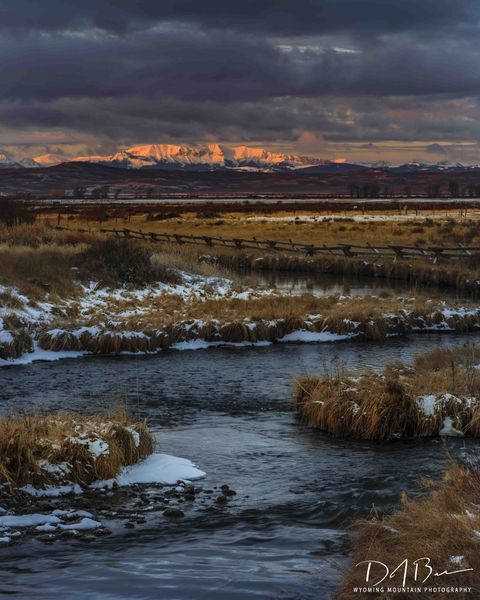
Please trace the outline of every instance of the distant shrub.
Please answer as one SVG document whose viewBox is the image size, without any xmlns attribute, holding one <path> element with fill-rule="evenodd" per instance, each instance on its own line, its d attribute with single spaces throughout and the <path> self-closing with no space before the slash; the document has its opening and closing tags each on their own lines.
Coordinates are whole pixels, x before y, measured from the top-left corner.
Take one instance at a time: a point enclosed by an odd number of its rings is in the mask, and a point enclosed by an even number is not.
<svg viewBox="0 0 480 600">
<path fill-rule="evenodd" d="M 179 278 L 176 272 L 152 261 L 152 252 L 134 240 L 126 239 L 110 238 L 94 243 L 86 250 L 79 254 L 79 265 L 84 275 L 90 279 L 98 279 L 109 285 L 119 284 L 132 284 L 137 285 L 159 281 L 173 283 L 177 282 Z"/>
<path fill-rule="evenodd" d="M 21 224 L 30 224 L 35 222 L 36 214 L 33 208 L 21 202 L 5 199 L 0 199 L 0 223 L 10 227 Z"/>
</svg>

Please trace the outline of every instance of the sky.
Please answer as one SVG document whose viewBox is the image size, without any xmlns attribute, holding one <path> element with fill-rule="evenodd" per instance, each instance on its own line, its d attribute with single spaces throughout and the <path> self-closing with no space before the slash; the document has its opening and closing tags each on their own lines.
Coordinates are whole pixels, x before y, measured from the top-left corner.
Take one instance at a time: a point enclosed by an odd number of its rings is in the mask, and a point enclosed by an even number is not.
<svg viewBox="0 0 480 600">
<path fill-rule="evenodd" d="M 154 143 L 208 143 L 241 144 L 332 159 L 372 162 L 385 160 L 396 163 L 417 160 L 480 163 L 480 2 L 476 0 L 251 0 L 68 0 L 0 0 L 0 149 L 17 158 L 52 152 L 67 156 L 109 153 L 129 146 Z"/>
</svg>

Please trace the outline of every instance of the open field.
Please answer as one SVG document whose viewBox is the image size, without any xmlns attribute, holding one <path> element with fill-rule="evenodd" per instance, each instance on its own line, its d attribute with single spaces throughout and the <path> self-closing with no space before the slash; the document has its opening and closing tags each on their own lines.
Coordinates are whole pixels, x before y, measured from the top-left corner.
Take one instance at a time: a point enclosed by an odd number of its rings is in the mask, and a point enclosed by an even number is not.
<svg viewBox="0 0 480 600">
<path fill-rule="evenodd" d="M 192 212 L 186 207 L 176 214 L 169 212 L 169 207 L 147 209 L 126 207 L 105 212 L 100 207 L 75 210 L 61 221 L 65 226 L 85 228 L 94 232 L 102 228 L 118 228 L 125 227 L 157 233 L 215 236 L 237 238 L 302 242 L 319 246 L 342 244 L 376 245 L 401 244 L 416 246 L 480 246 L 480 213 L 472 210 L 466 214 L 461 210 L 422 210 L 418 213 L 400 214 L 396 211 L 382 212 L 370 210 L 364 215 L 361 209 L 346 211 L 342 217 L 331 212 L 317 212 L 310 210 L 295 211 L 290 214 L 280 211 L 263 215 L 259 212 L 219 212 L 215 206 L 204 206 L 201 211 Z M 408 281 L 417 289 L 430 285 L 453 288 L 460 294 L 477 296 L 480 277 L 480 263 L 475 257 L 441 262 L 435 265 L 429 260 L 395 260 L 384 258 L 353 258 L 318 255 L 312 257 L 251 250 L 247 251 L 184 245 L 174 251 L 189 257 L 190 263 L 199 260 L 222 265 L 230 270 L 244 269 L 343 274 Z M 54 215 L 44 213 L 41 218 L 54 225 Z M 166 252 L 172 252 L 172 248 L 165 244 Z"/>
<path fill-rule="evenodd" d="M 295 204 L 285 207 L 243 207 L 242 211 L 233 205 L 219 207 L 214 204 L 204 203 L 196 206 L 188 205 L 118 206 L 104 205 L 49 207 L 39 209 L 39 218 L 53 225 L 60 224 L 73 228 L 86 227 L 93 230 L 105 227 L 126 227 L 159 233 L 171 233 L 246 238 L 289 240 L 319 244 L 349 243 L 354 244 L 378 243 L 382 242 L 427 245 L 449 245 L 459 243 L 470 245 L 480 245 L 480 210 L 468 208 L 467 213 L 462 207 L 448 208 L 398 210 L 393 209 L 381 210 L 372 208 L 365 212 L 361 208 L 346 210 L 337 207 L 337 210 L 305 207 L 299 209 Z"/>
<path fill-rule="evenodd" d="M 290 241 L 318 245 L 358 244 L 363 245 L 408 245 L 422 247 L 480 246 L 480 213 L 474 210 L 454 209 L 431 209 L 415 211 L 377 210 L 370 208 L 366 213 L 360 208 L 339 213 L 308 209 L 297 210 L 269 207 L 262 216 L 262 207 L 241 212 L 231 206 L 220 212 L 215 205 L 186 206 L 114 207 L 107 208 L 98 206 L 63 208 L 59 216 L 52 207 L 40 210 L 39 220 L 53 226 L 59 223 L 71 229 L 81 228 L 92 232 L 84 235 L 95 236 L 99 229 L 128 227 L 146 232 L 265 240 Z M 441 261 L 433 265 L 431 260 L 407 259 L 394 260 L 381 256 L 353 258 L 318 255 L 311 257 L 252 250 L 244 251 L 218 247 L 181 245 L 175 250 L 168 244 L 164 244 L 165 252 L 186 255 L 190 264 L 199 260 L 225 266 L 230 270 L 244 269 L 343 274 L 408 281 L 417 289 L 430 285 L 454 288 L 459 294 L 477 295 L 480 276 L 479 261 L 474 257 L 459 260 Z M 74 238 L 83 234 L 65 231 L 51 234 Z"/>
</svg>

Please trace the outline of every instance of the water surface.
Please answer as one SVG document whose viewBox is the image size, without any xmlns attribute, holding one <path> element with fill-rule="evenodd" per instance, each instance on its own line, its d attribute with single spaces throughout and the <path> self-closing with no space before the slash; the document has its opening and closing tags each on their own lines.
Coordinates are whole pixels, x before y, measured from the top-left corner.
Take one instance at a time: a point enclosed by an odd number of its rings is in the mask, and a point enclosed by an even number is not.
<svg viewBox="0 0 480 600">
<path fill-rule="evenodd" d="M 323 372 L 341 363 L 353 368 L 377 368 L 392 360 L 410 360 L 414 354 L 441 345 L 450 345 L 480 338 L 476 336 L 443 335 L 435 334 L 377 343 L 297 344 L 245 349 L 213 349 L 190 352 L 167 351 L 151 357 L 89 358 L 0 369 L 0 410 L 6 413 L 21 410 L 49 409 L 98 410 L 122 401 L 139 416 L 147 416 L 157 435 L 160 450 L 193 459 L 208 475 L 200 485 L 213 488 L 227 482 L 238 494 L 221 513 L 208 514 L 195 507 L 182 522 L 171 523 L 158 513 L 148 524 L 133 531 L 119 528 L 109 537 L 92 542 L 64 541 L 47 546 L 35 541 L 0 550 L 0 593 L 22 599 L 169 600 L 232 600 L 257 599 L 321 600 L 331 595 L 348 560 L 347 531 L 354 518 L 367 517 L 373 505 L 382 513 L 398 506 L 400 491 L 418 492 L 417 480 L 424 476 L 438 477 L 448 458 L 443 444 L 439 440 L 382 444 L 336 440 L 299 424 L 291 408 L 291 381 L 294 374 Z M 454 449 L 463 443 L 449 442 Z"/>
</svg>

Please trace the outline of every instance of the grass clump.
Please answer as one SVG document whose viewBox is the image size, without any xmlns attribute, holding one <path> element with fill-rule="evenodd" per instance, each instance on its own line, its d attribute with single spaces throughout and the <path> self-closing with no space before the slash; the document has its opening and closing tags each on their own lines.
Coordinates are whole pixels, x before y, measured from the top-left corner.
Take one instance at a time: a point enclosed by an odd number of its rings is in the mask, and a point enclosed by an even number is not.
<svg viewBox="0 0 480 600">
<path fill-rule="evenodd" d="M 102 283 L 109 285 L 127 284 L 140 285 L 161 281 L 167 283 L 179 283 L 179 277 L 174 270 L 163 266 L 158 260 L 152 261 L 152 251 L 134 240 L 126 239 L 118 239 L 112 237 L 92 244 L 77 256 L 77 261 L 84 278 L 90 279 L 94 278 L 100 279 Z"/>
<path fill-rule="evenodd" d="M 380 586 L 385 590 L 371 595 L 378 600 L 392 600 L 398 598 L 416 599 L 431 598 L 433 593 L 427 590 L 429 586 L 439 588 L 434 598 L 446 599 L 453 597 L 460 600 L 479 596 L 480 590 L 480 512 L 478 508 L 480 501 L 480 477 L 477 468 L 467 468 L 454 464 L 446 471 L 444 479 L 440 484 L 425 482 L 429 492 L 426 496 L 412 500 L 404 494 L 401 499 L 401 509 L 383 518 L 377 516 L 355 523 L 352 539 L 353 551 L 353 565 L 347 572 L 336 596 L 337 600 L 350 600 L 354 586 L 362 588 L 376 583 L 385 573 L 384 568 L 376 564 L 372 565 L 369 582 L 366 583 L 366 563 L 359 565 L 362 561 L 376 560 L 388 565 L 390 573 L 407 558 L 408 564 L 405 588 L 419 588 L 423 591 L 400 592 L 387 592 L 387 588 L 402 588 L 404 570 L 402 566 L 392 579 L 386 578 Z M 418 577 L 415 581 L 415 561 L 428 556 L 433 573 L 423 584 L 423 580 L 429 573 L 424 561 L 419 561 Z M 435 576 L 434 573 L 460 571 L 464 572 Z M 458 588 L 454 593 L 449 593 L 446 589 Z M 467 587 L 471 588 L 470 592 L 462 591 Z"/>
<path fill-rule="evenodd" d="M 33 345 L 31 336 L 24 328 L 14 332 L 7 330 L 0 331 L 0 359 L 6 360 L 19 358 L 25 353 L 32 351 Z M 0 318 L 0 323 L 3 321 Z"/>
<path fill-rule="evenodd" d="M 341 369 L 325 375 L 300 377 L 296 380 L 294 397 L 295 407 L 300 417 L 310 425 L 337 436 L 371 440 L 379 440 L 408 437 L 428 437 L 440 435 L 469 435 L 480 438 L 480 372 L 475 361 L 479 356 L 478 348 L 467 347 L 455 350 L 437 350 L 417 358 L 413 368 L 400 364 L 387 366 L 382 373 L 365 372 L 358 375 L 350 374 Z"/>
<path fill-rule="evenodd" d="M 8 486 L 11 491 L 26 485 L 41 487 L 48 485 L 76 484 L 85 487 L 98 480 L 116 478 L 121 467 L 134 464 L 152 453 L 154 448 L 154 440 L 149 432 L 145 421 L 134 422 L 130 414 L 123 410 L 117 410 L 107 415 L 94 414 L 90 416 L 76 415 L 64 413 L 0 418 L 0 483 Z"/>
</svg>

